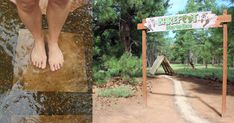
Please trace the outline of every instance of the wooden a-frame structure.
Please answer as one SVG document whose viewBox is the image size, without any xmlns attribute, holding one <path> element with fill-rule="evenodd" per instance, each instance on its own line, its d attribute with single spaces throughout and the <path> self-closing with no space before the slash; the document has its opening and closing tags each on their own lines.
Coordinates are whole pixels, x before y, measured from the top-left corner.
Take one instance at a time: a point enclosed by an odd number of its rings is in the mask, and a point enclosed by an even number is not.
<svg viewBox="0 0 234 123">
<path fill-rule="evenodd" d="M 231 22 L 232 18 L 230 14 L 229 16 L 227 10 L 224 10 L 223 13 L 223 15 L 218 16 L 217 20 L 219 24 L 215 26 L 218 27 L 223 28 L 223 71 L 222 88 L 222 94 L 221 115 L 223 116 L 226 111 L 226 106 L 227 100 L 226 102 L 227 90 L 227 58 L 228 40 L 228 28 L 227 23 L 230 22 Z M 142 74 L 143 80 L 143 94 L 145 105 L 147 106 L 147 69 L 147 56 L 146 52 L 147 46 L 147 32 L 148 28 L 146 27 L 145 26 L 146 21 L 144 18 L 141 24 L 140 22 L 137 26 L 137 29 L 142 31 L 142 70 L 143 76 Z"/>
<path fill-rule="evenodd" d="M 161 55 L 159 56 L 157 56 L 157 58 L 153 64 L 149 71 L 150 73 L 150 74 L 154 75 L 156 73 L 160 66 L 161 65 L 166 74 L 171 75 L 173 75 L 175 73 L 171 66 L 170 65 L 169 61 L 168 60 L 165 56 Z"/>
</svg>

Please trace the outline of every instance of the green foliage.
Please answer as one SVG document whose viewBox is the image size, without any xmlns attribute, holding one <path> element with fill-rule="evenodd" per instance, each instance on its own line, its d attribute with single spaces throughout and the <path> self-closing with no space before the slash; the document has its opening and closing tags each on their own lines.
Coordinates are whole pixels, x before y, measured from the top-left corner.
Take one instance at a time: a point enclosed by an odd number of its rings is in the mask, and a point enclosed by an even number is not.
<svg viewBox="0 0 234 123">
<path fill-rule="evenodd" d="M 216 0 L 188 0 L 186 8 L 187 13 L 188 12 L 192 12 L 205 11 L 212 11 L 216 13 L 217 8 L 216 4 Z"/>
<path fill-rule="evenodd" d="M 95 80 L 95 83 L 98 84 L 105 84 L 111 77 L 110 73 L 106 72 L 102 70 L 97 71 L 93 70 L 94 71 L 93 76 Z"/>
<path fill-rule="evenodd" d="M 93 0 L 93 19 L 94 53 L 94 66 L 93 70 L 94 76 L 96 83 L 101 84 L 107 82 L 111 77 L 120 76 L 125 80 L 132 84 L 136 84 L 137 83 L 134 78 L 141 75 L 141 59 L 137 58 L 141 55 L 141 31 L 137 30 L 136 25 L 141 22 L 147 17 L 158 16 L 166 14 L 166 10 L 169 6 L 169 0 L 107 0 Z M 163 39 L 161 34 L 156 37 L 153 37 L 152 40 L 160 38 Z M 164 42 L 161 39 L 160 43 Z"/>
<path fill-rule="evenodd" d="M 141 22 L 143 18 L 154 16 L 164 15 L 168 6 L 169 8 L 168 0 L 94 0 L 93 5 L 93 21 L 94 43 L 94 60 L 99 61 L 103 55 L 119 57 L 125 52 L 129 52 L 134 54 L 140 57 L 141 51 L 141 31 L 137 30 L 136 25 Z"/>
<path fill-rule="evenodd" d="M 141 22 L 143 18 L 157 16 L 161 16 L 165 14 L 168 7 L 169 7 L 168 0 L 134 0 L 130 1 L 122 0 L 94 0 L 93 15 L 94 47 L 94 66 L 96 66 L 94 76 L 97 83 L 105 83 L 110 78 L 116 76 L 120 76 L 125 80 L 134 83 L 134 77 L 141 75 L 141 61 L 137 56 L 141 56 L 141 31 L 137 31 L 136 25 Z M 211 29 L 186 30 L 174 31 L 176 37 L 167 37 L 168 33 L 157 33 L 147 34 L 147 64 L 151 66 L 157 55 L 165 55 L 172 63 L 174 62 L 187 64 L 191 61 L 195 64 L 201 64 L 208 65 L 208 71 L 211 67 L 207 64 L 222 64 L 222 51 L 223 35 L 222 28 L 213 28 Z M 224 9 L 228 9 L 228 13 L 234 15 L 234 7 L 230 6 L 231 7 L 219 6 L 217 4 L 217 0 L 188 0 L 185 10 L 178 13 L 186 13 L 204 11 L 211 11 L 217 15 L 221 15 Z M 228 54 L 228 62 L 229 66 L 234 67 L 234 32 L 232 27 L 234 27 L 234 21 L 228 24 L 229 29 Z M 128 38 L 124 37 L 123 33 L 128 34 Z M 135 55 L 128 54 L 124 54 L 126 51 Z M 206 74 L 205 72 L 197 70 L 201 73 Z M 128 31 L 124 30 L 128 26 Z M 124 39 L 130 39 L 127 41 Z M 189 71 L 183 73 L 189 72 Z"/>
<path fill-rule="evenodd" d="M 130 77 L 129 75 L 124 75 L 122 76 L 123 80 L 127 81 L 131 84 L 134 85 L 139 84 L 139 80 L 138 82 L 134 77 Z"/>
<path fill-rule="evenodd" d="M 121 66 L 121 74 L 124 75 L 135 76 L 139 76 L 141 73 L 141 67 L 142 67 L 141 63 L 141 59 L 138 58 L 138 57 L 131 55 L 133 54 L 126 53 L 122 55 L 119 61 L 119 65 Z"/>
<path fill-rule="evenodd" d="M 113 57 L 109 58 L 103 58 L 104 60 L 102 61 L 105 61 L 102 67 L 95 67 L 93 68 L 95 81 L 99 84 L 105 83 L 108 79 L 112 77 L 120 76 L 125 80 L 130 82 L 128 83 L 136 83 L 136 81 L 134 81 L 134 77 L 140 76 L 141 74 L 141 59 L 136 56 L 131 55 L 133 54 L 128 53 L 124 53 L 120 58 Z"/>
<path fill-rule="evenodd" d="M 133 96 L 134 93 L 130 86 L 123 85 L 118 87 L 113 88 L 109 88 L 103 89 L 98 90 L 98 96 L 105 97 L 124 97 L 124 98 L 128 97 Z"/>
<path fill-rule="evenodd" d="M 190 30 L 174 31 L 175 35 L 175 41 L 170 45 L 172 46 L 168 49 L 171 50 L 171 54 L 167 55 L 168 56 L 170 61 L 180 63 L 184 63 L 186 64 L 192 61 L 194 64 L 198 64 L 197 63 L 206 65 L 209 64 L 221 64 L 222 60 L 223 42 L 223 35 L 222 28 L 214 28 L 210 29 L 204 29 Z M 219 7 L 217 4 L 218 1 L 214 0 L 188 0 L 184 11 L 183 11 L 179 13 L 187 13 L 203 11 L 212 11 L 212 13 L 214 13 L 218 15 L 222 14 L 224 9 L 227 9 L 228 7 L 223 6 Z M 234 29 L 229 29 L 229 41 L 228 50 L 229 58 L 228 62 L 229 66 L 230 66 L 234 67 L 234 45 L 233 30 Z M 228 11 L 228 13 L 233 15 L 234 17 L 234 7 L 229 7 Z M 229 22 L 229 27 L 232 28 L 233 26 L 233 22 L 231 22 L 230 24 Z M 165 47 L 163 48 L 167 48 L 169 47 Z"/>
<path fill-rule="evenodd" d="M 121 70 L 122 68 L 119 62 L 119 59 L 118 59 L 114 57 L 111 58 L 104 63 L 104 65 L 107 69 L 107 72 L 110 73 L 111 76 L 120 76 Z"/>
<path fill-rule="evenodd" d="M 118 59 L 114 57 L 111 58 L 104 63 L 106 64 L 104 64 L 107 69 L 107 73 L 108 72 L 113 76 L 127 76 L 125 75 L 131 76 L 135 76 L 133 77 L 140 75 L 141 73 L 141 61 L 137 56 L 133 56 L 133 55 L 129 53 L 125 53 Z"/>
<path fill-rule="evenodd" d="M 207 69 L 204 65 L 199 64 L 195 65 L 196 70 L 192 70 L 190 66 L 183 64 L 173 64 L 171 65 L 173 69 L 176 73 L 176 74 L 185 76 L 190 77 L 197 77 L 205 79 L 207 78 L 212 79 L 216 79 L 220 81 L 222 81 L 222 66 L 217 66 L 215 67 L 210 64 L 209 64 Z M 234 68 L 229 68 L 228 71 L 228 80 L 233 82 L 234 80 Z M 159 70 L 160 73 L 164 71 L 163 70 L 161 67 Z"/>
</svg>

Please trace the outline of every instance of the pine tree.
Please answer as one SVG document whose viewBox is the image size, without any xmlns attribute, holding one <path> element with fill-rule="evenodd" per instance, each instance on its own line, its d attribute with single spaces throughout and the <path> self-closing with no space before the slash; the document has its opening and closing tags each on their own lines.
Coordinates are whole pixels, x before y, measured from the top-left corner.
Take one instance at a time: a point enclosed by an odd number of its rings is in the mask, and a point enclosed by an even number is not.
<svg viewBox="0 0 234 123">
<path fill-rule="evenodd" d="M 110 54 L 114 55 L 121 54 L 126 51 L 127 52 L 131 52 L 139 55 L 141 47 L 141 36 L 140 31 L 137 30 L 136 25 L 141 22 L 145 18 L 155 16 L 161 16 L 165 14 L 166 10 L 169 5 L 169 0 L 95 0 L 93 7 L 94 25 L 93 29 L 95 42 L 96 44 L 95 51 L 101 54 Z"/>
</svg>

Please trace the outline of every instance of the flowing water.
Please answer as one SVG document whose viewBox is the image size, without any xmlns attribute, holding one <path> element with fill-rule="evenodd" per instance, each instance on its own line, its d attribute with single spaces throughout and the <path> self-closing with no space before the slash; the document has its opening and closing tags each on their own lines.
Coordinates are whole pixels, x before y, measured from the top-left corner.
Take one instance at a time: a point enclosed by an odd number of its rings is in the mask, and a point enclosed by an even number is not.
<svg viewBox="0 0 234 123">
<path fill-rule="evenodd" d="M 70 45 L 64 45 L 62 50 L 70 56 L 70 53 L 76 55 L 78 59 L 68 60 L 67 65 L 64 69 L 59 72 L 55 73 L 50 72 L 48 68 L 44 71 L 33 68 L 24 59 L 28 57 L 22 57 L 22 51 L 25 55 L 30 53 L 26 49 L 31 46 L 22 45 L 21 47 L 18 41 L 20 29 L 24 28 L 24 26 L 19 19 L 15 5 L 9 2 L 9 0 L 1 0 L 0 5 L 0 123 L 76 123 L 91 122 L 92 118 L 91 113 L 92 115 L 91 76 L 92 50 L 92 37 L 90 21 L 91 22 L 91 4 L 84 4 L 70 14 L 63 29 L 64 34 L 62 35 L 63 44 L 68 44 Z M 78 89 L 80 81 L 85 81 L 87 89 Z M 45 17 L 43 17 L 43 28 L 47 29 L 47 25 Z M 73 83 L 73 88 L 63 83 L 67 82 Z M 20 63 L 26 63 L 28 67 L 22 67 Z M 73 42 L 66 43 L 66 40 L 70 40 Z M 26 33 L 24 37 L 31 36 Z M 67 71 L 73 73 L 68 75 Z M 84 53 L 83 56 L 80 52 Z M 21 40 L 21 43 L 25 42 Z M 78 48 L 82 47 L 82 49 Z M 84 78 L 86 79 L 79 79 Z"/>
</svg>

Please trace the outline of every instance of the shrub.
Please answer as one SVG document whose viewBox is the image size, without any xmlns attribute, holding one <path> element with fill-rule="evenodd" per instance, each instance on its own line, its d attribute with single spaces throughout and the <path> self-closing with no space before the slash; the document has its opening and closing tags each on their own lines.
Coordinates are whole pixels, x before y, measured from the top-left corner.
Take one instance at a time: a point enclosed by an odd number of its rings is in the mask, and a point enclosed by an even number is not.
<svg viewBox="0 0 234 123">
<path fill-rule="evenodd" d="M 94 75 L 94 79 L 96 83 L 97 84 L 105 84 L 111 77 L 111 75 L 109 73 L 102 70 L 101 70 L 97 72 L 94 72 L 93 77 Z"/>
<path fill-rule="evenodd" d="M 136 84 L 137 83 L 134 78 L 135 77 L 137 77 L 141 75 L 141 59 L 136 56 L 131 55 L 133 54 L 128 53 L 124 53 L 120 58 L 112 57 L 111 58 L 105 57 L 103 58 L 104 62 L 104 63 L 99 65 L 98 67 L 94 67 L 93 71 L 94 73 L 94 78 L 96 82 L 96 84 L 102 84 L 112 77 L 120 76 L 125 80 L 132 84 Z"/>
<path fill-rule="evenodd" d="M 104 63 L 104 65 L 107 69 L 107 72 L 110 73 L 111 76 L 119 76 L 122 68 L 121 67 L 119 63 L 119 60 L 116 58 L 113 57 L 111 58 Z"/>
<path fill-rule="evenodd" d="M 105 67 L 106 67 L 108 72 L 113 76 L 125 76 L 127 75 L 132 77 L 136 77 L 140 75 L 141 75 L 141 61 L 138 57 L 131 55 L 133 54 L 126 53 L 122 55 L 119 59 L 115 58 L 112 58 L 105 62 Z"/>
<path fill-rule="evenodd" d="M 142 66 L 141 63 L 141 59 L 138 58 L 138 57 L 131 55 L 133 54 L 126 53 L 122 55 L 119 61 L 119 63 L 121 67 L 121 74 L 124 75 L 128 75 L 132 77 L 135 77 L 141 75 L 141 70 Z"/>
<path fill-rule="evenodd" d="M 133 91 L 130 87 L 130 86 L 123 85 L 115 88 L 111 88 L 101 89 L 98 91 L 98 96 L 105 97 L 126 97 L 124 98 L 128 97 L 133 96 L 134 92 Z"/>
</svg>

